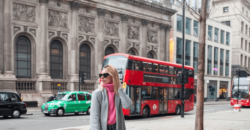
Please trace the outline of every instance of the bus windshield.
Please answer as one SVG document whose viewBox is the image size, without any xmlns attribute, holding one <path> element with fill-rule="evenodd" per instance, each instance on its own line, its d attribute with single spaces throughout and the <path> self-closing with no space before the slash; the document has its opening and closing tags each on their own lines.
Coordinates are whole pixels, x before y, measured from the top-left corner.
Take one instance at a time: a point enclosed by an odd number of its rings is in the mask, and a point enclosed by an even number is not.
<svg viewBox="0 0 250 130">
<path fill-rule="evenodd" d="M 239 89 L 239 92 L 238 89 L 238 85 L 236 88 L 235 86 L 232 92 L 232 98 L 237 99 L 237 98 L 240 99 L 249 99 L 249 90 L 247 89 Z"/>
<path fill-rule="evenodd" d="M 122 83 L 124 73 L 127 66 L 127 64 L 128 58 L 127 58 L 124 56 L 110 56 L 106 58 L 103 63 L 103 67 L 106 65 L 111 65 L 116 68 L 119 74 L 119 77 Z"/>
</svg>

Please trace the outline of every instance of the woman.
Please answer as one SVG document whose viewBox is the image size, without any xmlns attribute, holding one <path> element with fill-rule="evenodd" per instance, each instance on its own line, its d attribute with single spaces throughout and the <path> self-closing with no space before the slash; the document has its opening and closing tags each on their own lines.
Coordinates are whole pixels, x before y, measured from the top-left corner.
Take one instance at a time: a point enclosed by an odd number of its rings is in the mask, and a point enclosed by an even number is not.
<svg viewBox="0 0 250 130">
<path fill-rule="evenodd" d="M 110 65 L 105 65 L 102 72 L 99 76 L 101 80 L 100 88 L 96 90 L 92 93 L 91 107 L 90 122 L 91 130 L 126 130 L 125 125 L 124 117 L 122 109 L 122 107 L 126 109 L 130 109 L 132 105 L 132 102 L 130 98 L 125 94 L 121 84 L 119 80 L 118 71 L 114 67 Z"/>
</svg>

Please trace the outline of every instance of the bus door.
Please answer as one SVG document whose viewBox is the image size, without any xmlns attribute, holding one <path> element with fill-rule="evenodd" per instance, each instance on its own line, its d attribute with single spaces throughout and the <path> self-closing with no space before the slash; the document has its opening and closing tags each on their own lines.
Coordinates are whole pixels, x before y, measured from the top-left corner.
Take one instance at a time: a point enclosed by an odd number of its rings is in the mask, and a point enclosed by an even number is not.
<svg viewBox="0 0 250 130">
<path fill-rule="evenodd" d="M 159 114 L 163 114 L 167 113 L 168 99 L 168 89 L 166 88 L 159 88 L 159 98 L 160 96 L 159 103 Z"/>
<path fill-rule="evenodd" d="M 130 86 L 131 90 L 130 88 L 130 97 L 132 101 L 133 105 L 130 110 L 131 115 L 134 115 L 141 114 L 141 87 L 137 86 Z"/>
</svg>

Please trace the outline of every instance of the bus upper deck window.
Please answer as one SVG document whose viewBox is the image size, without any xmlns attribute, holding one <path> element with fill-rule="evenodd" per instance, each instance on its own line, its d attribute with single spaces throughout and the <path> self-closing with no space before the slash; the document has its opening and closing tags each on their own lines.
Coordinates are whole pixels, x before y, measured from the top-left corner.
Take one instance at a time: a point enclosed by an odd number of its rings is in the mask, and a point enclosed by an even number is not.
<svg viewBox="0 0 250 130">
<path fill-rule="evenodd" d="M 136 64 L 135 70 L 141 70 L 142 66 L 141 68 L 141 62 L 140 61 L 136 61 L 135 66 Z"/>
<path fill-rule="evenodd" d="M 157 64 L 153 64 L 153 72 L 160 72 L 158 71 L 159 69 L 159 65 Z"/>
<path fill-rule="evenodd" d="M 164 66 L 162 65 L 158 65 L 160 66 L 159 69 L 160 67 L 159 72 L 161 73 L 165 73 Z"/>
<path fill-rule="evenodd" d="M 166 66 L 164 72 L 165 74 L 169 74 L 169 68 L 170 67 Z"/>
</svg>

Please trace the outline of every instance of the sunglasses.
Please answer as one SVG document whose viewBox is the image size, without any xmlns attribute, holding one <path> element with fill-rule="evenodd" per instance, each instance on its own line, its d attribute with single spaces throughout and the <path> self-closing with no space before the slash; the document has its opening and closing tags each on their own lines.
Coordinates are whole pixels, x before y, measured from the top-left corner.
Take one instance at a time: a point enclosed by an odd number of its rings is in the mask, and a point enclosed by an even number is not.
<svg viewBox="0 0 250 130">
<path fill-rule="evenodd" d="M 99 78 L 101 78 L 103 76 L 105 78 L 110 74 L 108 73 L 102 73 L 104 74 L 99 74 Z"/>
</svg>

